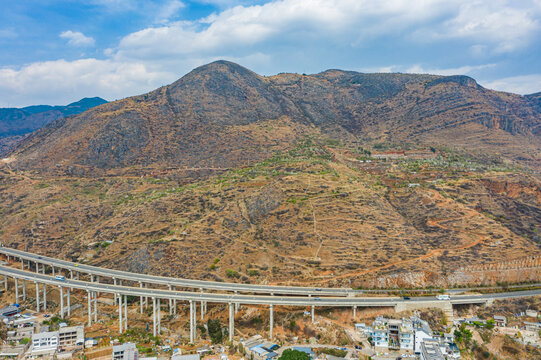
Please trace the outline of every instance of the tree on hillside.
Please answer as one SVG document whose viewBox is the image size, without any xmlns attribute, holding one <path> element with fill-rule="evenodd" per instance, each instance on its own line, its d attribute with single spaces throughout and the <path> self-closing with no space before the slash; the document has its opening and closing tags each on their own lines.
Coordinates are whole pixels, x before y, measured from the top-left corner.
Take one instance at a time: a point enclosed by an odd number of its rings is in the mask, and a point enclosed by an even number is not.
<svg viewBox="0 0 541 360">
<path fill-rule="evenodd" d="M 278 360 L 311 360 L 310 356 L 306 353 L 301 351 L 289 349 L 285 349 L 287 350 L 284 350 L 281 356 Z"/>
<path fill-rule="evenodd" d="M 221 343 L 223 338 L 222 327 L 219 319 L 209 319 L 207 322 L 207 326 L 209 335 L 212 341 L 212 343 Z"/>
</svg>

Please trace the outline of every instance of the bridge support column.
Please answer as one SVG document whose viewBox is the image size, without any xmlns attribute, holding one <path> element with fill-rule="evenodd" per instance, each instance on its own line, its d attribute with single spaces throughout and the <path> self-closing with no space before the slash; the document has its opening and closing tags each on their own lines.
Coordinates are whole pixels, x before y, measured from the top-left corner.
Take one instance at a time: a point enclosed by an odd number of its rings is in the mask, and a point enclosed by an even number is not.
<svg viewBox="0 0 541 360">
<path fill-rule="evenodd" d="M 36 280 L 35 284 L 36 288 L 36 310 L 39 314 L 40 310 L 40 293 L 39 284 Z M 36 263 L 36 273 L 39 274 L 39 265 L 40 264 Z"/>
<path fill-rule="evenodd" d="M 146 297 L 144 299 L 145 303 L 145 307 L 148 307 L 148 299 L 150 298 Z M 146 290 L 148 288 L 148 284 L 146 282 L 144 287 L 145 287 Z"/>
<path fill-rule="evenodd" d="M 36 290 L 36 310 L 39 314 L 40 310 L 40 294 L 39 283 L 37 282 L 35 282 Z"/>
<path fill-rule="evenodd" d="M 206 301 L 201 301 L 201 305 L 200 303 L 201 309 L 201 321 L 205 320 L 204 319 L 204 316 L 206 312 L 205 305 L 206 307 Z M 204 291 L 203 288 L 200 288 L 200 291 L 203 295 Z"/>
<path fill-rule="evenodd" d="M 229 303 L 229 341 L 231 342 L 233 341 L 234 329 L 234 312 L 233 303 Z"/>
<path fill-rule="evenodd" d="M 114 295 L 114 303 L 115 305 L 119 303 L 119 299 L 118 301 L 119 296 L 116 292 Z M 116 278 L 113 277 L 113 285 L 116 286 L 117 286 L 117 282 Z"/>
<path fill-rule="evenodd" d="M 19 292 L 18 279 L 16 278 L 14 278 L 15 286 L 15 303 L 19 304 Z"/>
<path fill-rule="evenodd" d="M 195 338 L 194 333 L 195 333 L 194 329 L 195 325 L 193 320 L 194 318 L 193 314 L 194 312 L 194 304 L 193 300 L 190 300 L 190 343 L 192 343 L 193 345 Z"/>
<path fill-rule="evenodd" d="M 161 300 L 159 297 L 157 300 L 157 329 L 158 335 L 161 334 Z"/>
<path fill-rule="evenodd" d="M 156 298 L 154 297 L 152 297 L 153 303 L 153 336 L 155 337 L 157 336 L 156 329 Z"/>
<path fill-rule="evenodd" d="M 311 319 L 312 325 L 315 321 L 315 307 L 313 304 L 311 307 Z"/>
<path fill-rule="evenodd" d="M 140 296 L 140 313 L 143 314 L 143 296 Z M 139 287 L 142 288 L 143 286 L 142 282 L 139 282 Z"/>
<path fill-rule="evenodd" d="M 55 274 L 55 267 L 53 266 L 51 266 L 52 270 L 52 275 L 54 278 Z"/>
<path fill-rule="evenodd" d="M 60 297 L 60 318 L 63 319 L 64 319 L 64 298 L 63 287 L 59 287 Z"/>
<path fill-rule="evenodd" d="M 47 287 L 45 283 L 43 285 L 43 310 L 46 311 L 47 307 Z"/>
<path fill-rule="evenodd" d="M 128 330 L 128 318 L 127 301 L 127 295 L 124 295 L 124 331 Z"/>
<path fill-rule="evenodd" d="M 356 318 L 356 314 L 357 306 L 353 306 L 353 318 Z"/>
<path fill-rule="evenodd" d="M 169 301 L 169 316 L 172 316 L 173 314 L 173 299 L 170 298 Z M 171 291 L 172 291 L 172 286 L 170 285 L 168 285 L 168 290 Z"/>
<path fill-rule="evenodd" d="M 235 303 L 235 314 L 238 312 L 239 308 L 239 303 L 237 303 L 239 302 Z M 236 294 L 234 295 L 238 295 L 238 291 L 233 292 Z"/>
<path fill-rule="evenodd" d="M 116 298 L 119 298 L 120 300 L 118 303 L 118 307 L 119 325 L 119 333 L 123 333 L 123 318 L 122 320 L 123 314 L 122 315 L 123 310 L 122 295 L 116 294 L 115 295 L 115 301 L 116 303 Z"/>
<path fill-rule="evenodd" d="M 94 322 L 98 323 L 97 322 L 97 313 L 98 315 L 97 308 L 97 295 L 99 295 L 95 292 L 93 292 L 94 304 Z"/>
<path fill-rule="evenodd" d="M 68 286 L 67 291 L 67 315 L 70 316 L 71 316 L 71 309 L 70 296 L 70 292 L 71 290 Z"/>
<path fill-rule="evenodd" d="M 4 289 L 7 290 L 8 288 L 8 279 L 7 275 L 4 275 L 4 282 L 3 280 L 4 284 Z"/>
<path fill-rule="evenodd" d="M 88 309 L 88 326 L 91 326 L 92 324 L 92 311 L 91 296 L 91 292 L 87 290 Z"/>
<path fill-rule="evenodd" d="M 69 270 L 70 275 L 70 279 L 73 279 L 73 271 L 71 270 Z"/>
<path fill-rule="evenodd" d="M 24 278 L 22 281 L 22 291 L 23 301 L 27 300 L 26 299 L 26 286 Z M 21 259 L 21 270 L 25 271 L 25 266 L 24 261 L 25 260 Z"/>
<path fill-rule="evenodd" d="M 274 320 L 273 311 L 273 306 L 271 303 L 270 308 L 270 332 L 270 338 L 272 341 L 273 337 L 273 324 Z"/>
</svg>

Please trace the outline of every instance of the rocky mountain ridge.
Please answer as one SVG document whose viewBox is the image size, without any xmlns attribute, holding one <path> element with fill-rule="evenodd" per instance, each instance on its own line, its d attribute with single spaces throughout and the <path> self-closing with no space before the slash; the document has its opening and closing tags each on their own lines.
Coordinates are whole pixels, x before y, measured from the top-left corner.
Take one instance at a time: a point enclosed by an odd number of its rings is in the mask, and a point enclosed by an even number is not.
<svg viewBox="0 0 541 360">
<path fill-rule="evenodd" d="M 484 153 L 538 167 L 541 160 L 541 113 L 535 95 L 527 97 L 484 89 L 472 79 L 464 76 L 446 76 L 403 74 L 365 74 L 348 71 L 330 70 L 314 75 L 282 74 L 265 78 L 234 63 L 219 61 L 197 68 L 174 83 L 146 94 L 109 103 L 69 119 L 53 122 L 24 141 L 12 153 L 13 165 L 23 169 L 56 170 L 81 173 L 100 173 L 132 166 L 227 167 L 249 164 L 269 157 L 278 149 L 291 147 L 295 141 L 317 128 L 329 137 L 349 142 L 390 143 L 410 143 L 430 145 L 444 145 L 470 152 Z"/>
</svg>

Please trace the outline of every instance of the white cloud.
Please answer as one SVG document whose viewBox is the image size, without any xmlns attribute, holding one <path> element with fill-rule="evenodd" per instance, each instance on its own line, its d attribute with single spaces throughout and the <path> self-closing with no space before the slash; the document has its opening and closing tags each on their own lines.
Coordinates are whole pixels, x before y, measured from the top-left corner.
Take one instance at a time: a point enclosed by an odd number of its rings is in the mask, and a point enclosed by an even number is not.
<svg viewBox="0 0 541 360">
<path fill-rule="evenodd" d="M 108 99 L 117 99 L 137 94 L 139 90 L 149 90 L 165 84 L 176 75 L 161 71 L 153 70 L 140 63 L 121 63 L 108 60 L 100 60 L 91 58 L 73 61 L 62 60 L 34 63 L 18 69 L 6 68 L 0 69 L 0 90 L 2 105 L 10 104 L 14 106 L 21 106 L 35 104 L 65 104 L 86 96 L 99 96 Z"/>
<path fill-rule="evenodd" d="M 82 33 L 80 32 L 76 32 L 69 30 L 61 33 L 59 36 L 64 39 L 67 39 L 69 45 L 80 47 L 81 46 L 94 46 L 95 42 L 95 40 L 91 37 L 86 36 Z"/>
<path fill-rule="evenodd" d="M 431 74 L 448 76 L 451 75 L 465 75 L 470 74 L 473 72 L 489 68 L 492 68 L 496 66 L 496 64 L 484 64 L 482 65 L 477 65 L 473 66 L 467 65 L 459 67 L 453 68 L 443 68 L 445 69 L 437 68 L 426 68 L 420 65 L 415 65 L 410 67 L 405 70 L 405 72 L 410 73 L 416 73 Z"/>
<path fill-rule="evenodd" d="M 162 6 L 158 10 L 156 18 L 156 23 L 165 23 L 169 22 L 171 18 L 178 14 L 180 9 L 184 8 L 185 4 L 183 2 L 176 0 L 169 0 Z"/>
<path fill-rule="evenodd" d="M 486 81 L 478 81 L 481 85 L 487 88 L 496 90 L 510 92 L 524 95 L 539 92 L 541 92 L 541 74 L 532 74 L 528 75 L 524 75 L 502 78 L 501 79 Z"/>
<path fill-rule="evenodd" d="M 541 9 L 539 2 L 523 1 L 519 3 L 502 0 L 484 1 L 477 0 L 464 3 L 459 8 L 459 12 L 457 16 L 446 21 L 439 33 L 434 34 L 434 38 L 457 38 L 479 42 L 483 42 L 489 45 L 495 53 L 502 53 L 511 52 L 523 47 L 536 40 L 541 25 L 538 19 L 541 14 Z"/>
<path fill-rule="evenodd" d="M 474 73 L 477 71 L 496 67 L 496 64 L 468 65 L 452 68 L 442 68 L 426 67 L 419 64 L 416 64 L 411 66 L 397 65 L 393 65 L 378 67 L 362 68 L 358 70 L 362 72 L 371 72 L 384 73 L 397 72 L 419 74 L 423 74 L 442 75 L 446 76 L 453 75 L 466 75 Z"/>
<path fill-rule="evenodd" d="M 496 65 L 465 65 L 458 60 L 445 61 L 450 67 L 429 65 L 441 49 L 430 47 L 434 44 L 443 47 L 453 42 L 460 42 L 468 56 L 473 55 L 487 63 L 501 61 L 489 58 L 496 53 L 501 55 L 535 44 L 540 35 L 541 0 L 524 0 L 518 5 L 510 1 L 449 0 L 274 0 L 261 5 L 246 5 L 254 2 L 242 0 L 199 0 L 206 2 L 230 7 L 204 18 L 191 21 L 174 21 L 185 5 L 179 0 L 148 3 L 133 2 L 126 0 L 86 0 L 114 11 L 145 11 L 148 15 L 148 27 L 124 36 L 118 43 L 102 51 L 106 60 L 86 59 L 71 61 L 62 60 L 31 64 L 18 69 L 0 69 L 0 100 L 18 104 L 57 103 L 94 94 L 112 99 L 144 92 L 175 80 L 194 67 L 221 58 L 232 60 L 260 72 L 264 69 L 273 72 L 313 69 L 324 70 L 326 58 L 316 58 L 327 52 L 337 51 L 340 55 L 330 54 L 330 60 L 348 56 L 351 65 L 357 53 L 371 52 L 370 43 L 377 51 L 384 47 L 414 47 L 420 45 L 425 54 L 396 66 L 375 66 L 367 71 L 397 71 L 442 74 L 483 74 L 483 70 Z M 93 38 L 71 30 L 60 34 L 72 46 L 92 46 L 95 42 Z M 495 88 L 517 91 L 519 82 L 509 78 L 493 82 Z M 332 63 L 331 67 L 340 67 L 343 63 Z M 303 68 L 305 59 L 313 62 Z M 415 65 L 421 56 L 423 65 Z"/>
<path fill-rule="evenodd" d="M 117 58 L 145 59 L 167 56 L 175 57 L 182 55 L 197 53 L 217 53 L 226 49 L 230 51 L 236 49 L 256 46 L 268 41 L 298 42 L 330 40 L 347 44 L 358 41 L 359 37 L 390 33 L 398 28 L 424 21 L 449 9 L 447 1 L 437 0 L 414 2 L 403 0 L 396 0 L 384 2 L 374 1 L 341 0 L 330 1 L 326 0 L 281 0 L 253 6 L 237 6 L 197 21 L 172 23 L 165 26 L 148 28 L 128 35 L 119 42 Z"/>
</svg>

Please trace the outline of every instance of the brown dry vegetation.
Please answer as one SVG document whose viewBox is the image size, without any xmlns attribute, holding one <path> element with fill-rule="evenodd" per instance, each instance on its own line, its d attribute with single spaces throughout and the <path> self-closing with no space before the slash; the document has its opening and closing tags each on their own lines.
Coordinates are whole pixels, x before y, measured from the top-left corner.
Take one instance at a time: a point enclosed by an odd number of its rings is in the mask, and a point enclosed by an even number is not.
<svg viewBox="0 0 541 360">
<path fill-rule="evenodd" d="M 479 163 L 476 171 L 460 169 L 452 156 L 440 157 L 437 162 L 393 161 L 365 164 L 346 160 L 354 149 L 327 144 L 324 139 L 311 137 L 301 142 L 291 151 L 250 167 L 221 171 L 219 175 L 193 180 L 165 171 L 154 177 L 48 177 L 12 170 L 5 164 L 0 170 L 2 181 L 0 213 L 3 243 L 14 247 L 88 263 L 139 272 L 215 280 L 260 283 L 315 284 L 336 286 L 378 286 L 442 286 L 539 280 L 539 218 L 541 202 L 539 179 L 514 172 L 496 172 Z M 409 188 L 408 183 L 420 183 L 419 187 Z"/>
</svg>

